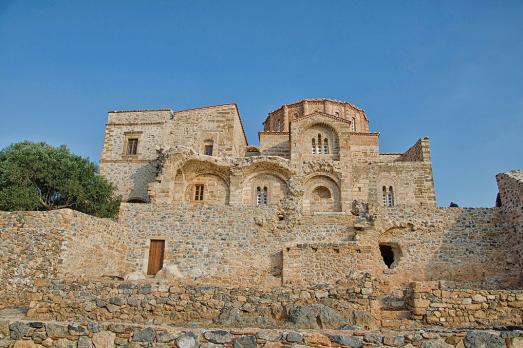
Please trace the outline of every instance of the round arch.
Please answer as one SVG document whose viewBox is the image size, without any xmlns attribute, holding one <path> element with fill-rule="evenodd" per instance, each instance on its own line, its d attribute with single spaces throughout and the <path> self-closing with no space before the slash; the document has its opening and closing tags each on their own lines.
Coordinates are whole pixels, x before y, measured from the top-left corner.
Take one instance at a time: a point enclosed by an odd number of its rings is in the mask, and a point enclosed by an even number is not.
<svg viewBox="0 0 523 348">
<path fill-rule="evenodd" d="M 329 176 L 321 174 L 320 175 L 310 176 L 304 185 L 304 190 L 303 209 L 305 213 L 312 214 L 318 212 L 337 212 L 341 211 L 340 189 L 338 183 Z"/>
</svg>

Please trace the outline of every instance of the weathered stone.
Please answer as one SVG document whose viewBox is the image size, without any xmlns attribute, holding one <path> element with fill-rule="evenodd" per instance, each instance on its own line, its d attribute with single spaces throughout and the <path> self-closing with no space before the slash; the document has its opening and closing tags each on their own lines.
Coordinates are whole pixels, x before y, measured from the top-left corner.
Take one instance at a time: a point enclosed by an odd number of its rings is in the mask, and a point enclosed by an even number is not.
<svg viewBox="0 0 523 348">
<path fill-rule="evenodd" d="M 145 327 L 147 328 L 136 330 L 135 329 L 132 340 L 135 342 L 152 342 L 155 340 L 156 336 L 156 332 L 153 328 L 149 327 Z"/>
<path fill-rule="evenodd" d="M 340 313 L 331 308 L 321 304 L 313 304 L 311 305 L 291 305 L 286 308 L 289 321 L 301 328 L 336 328 L 346 321 Z"/>
<path fill-rule="evenodd" d="M 523 348 L 523 337 L 514 337 L 510 339 L 510 343 L 508 347 L 509 348 Z"/>
<path fill-rule="evenodd" d="M 31 328 L 26 324 L 21 322 L 15 322 L 10 325 L 9 326 L 10 333 L 10 337 L 15 340 L 18 340 L 28 334 Z"/>
<path fill-rule="evenodd" d="M 242 337 L 238 337 L 233 340 L 233 347 L 236 348 L 256 348 L 257 346 L 256 341 L 256 337 L 252 336 L 240 336 Z"/>
<path fill-rule="evenodd" d="M 387 336 L 383 337 L 383 344 L 389 346 L 399 346 L 403 344 L 404 342 L 404 336 Z"/>
<path fill-rule="evenodd" d="M 329 336 L 331 341 L 344 346 L 348 346 L 354 348 L 358 348 L 362 347 L 363 343 L 363 339 L 361 337 L 357 337 L 350 335 L 345 335 L 337 334 L 335 335 L 331 335 Z"/>
<path fill-rule="evenodd" d="M 35 343 L 33 341 L 29 340 L 18 340 L 14 343 L 13 348 L 35 348 L 37 347 Z"/>
<path fill-rule="evenodd" d="M 288 332 L 285 337 L 285 340 L 292 343 L 299 343 L 303 342 L 303 338 L 302 334 L 295 332 Z"/>
<path fill-rule="evenodd" d="M 141 272 L 140 271 L 136 271 L 128 274 L 124 277 L 126 281 L 137 281 L 146 279 L 145 275 Z"/>
<path fill-rule="evenodd" d="M 186 333 L 186 334 L 180 336 L 176 338 L 176 344 L 178 348 L 196 348 L 197 344 L 196 339 L 194 335 L 190 333 Z"/>
<path fill-rule="evenodd" d="M 77 346 L 77 342 L 75 341 L 71 341 L 67 339 L 63 338 L 61 338 L 53 342 L 52 347 L 55 348 L 76 348 Z"/>
<path fill-rule="evenodd" d="M 94 333 L 92 337 L 92 342 L 95 348 L 113 348 L 116 336 L 116 334 L 110 331 L 102 331 L 100 332 Z"/>
<path fill-rule="evenodd" d="M 280 332 L 273 330 L 261 330 L 256 333 L 256 337 L 262 340 L 269 341 L 278 341 L 280 340 L 282 336 Z"/>
<path fill-rule="evenodd" d="M 374 332 L 370 332 L 366 334 L 365 334 L 363 339 L 366 342 L 377 344 L 381 344 L 382 342 L 383 336 L 378 333 Z"/>
<path fill-rule="evenodd" d="M 87 336 L 80 336 L 77 343 L 77 348 L 93 348 L 93 345 L 91 340 L 92 339 Z"/>
<path fill-rule="evenodd" d="M 204 333 L 204 337 L 209 341 L 213 343 L 218 343 L 222 344 L 224 343 L 228 343 L 232 341 L 232 336 L 229 332 L 221 330 L 216 330 L 212 331 L 207 331 Z"/>
<path fill-rule="evenodd" d="M 74 323 L 69 325 L 68 326 L 68 331 L 70 335 L 76 336 L 87 335 L 88 333 L 88 331 L 86 327 Z"/>
<path fill-rule="evenodd" d="M 46 330 L 48 337 L 53 338 L 63 338 L 67 336 L 68 334 L 68 326 L 62 324 L 52 323 L 47 323 L 46 328 Z"/>
<path fill-rule="evenodd" d="M 357 311 L 353 311 L 352 316 L 353 323 L 358 326 L 359 326 L 369 329 L 367 328 L 372 328 L 376 326 L 375 321 L 371 314 L 369 312 L 365 311 L 361 311 L 355 310 Z"/>
<path fill-rule="evenodd" d="M 309 335 L 304 336 L 304 343 L 308 345 L 315 346 L 328 346 L 332 345 L 330 339 L 326 336 L 321 334 L 314 333 Z"/>
<path fill-rule="evenodd" d="M 421 347 L 422 348 L 453 348 L 453 346 L 447 343 L 446 343 L 442 340 L 430 340 L 422 342 Z"/>
<path fill-rule="evenodd" d="M 5 337 L 10 336 L 9 321 L 7 320 L 0 320 L 0 336 L 4 336 Z"/>
<path fill-rule="evenodd" d="M 176 337 L 172 334 L 168 332 L 162 331 L 158 331 L 156 337 L 158 343 L 168 343 L 174 341 Z"/>
<path fill-rule="evenodd" d="M 463 341 L 465 348 L 506 348 L 505 341 L 500 337 L 491 333 L 480 331 L 472 331 L 468 332 Z"/>
<path fill-rule="evenodd" d="M 121 306 L 127 303 L 127 302 L 124 298 L 117 296 L 113 296 L 115 297 L 111 297 L 109 300 L 110 303 L 117 306 Z"/>
</svg>

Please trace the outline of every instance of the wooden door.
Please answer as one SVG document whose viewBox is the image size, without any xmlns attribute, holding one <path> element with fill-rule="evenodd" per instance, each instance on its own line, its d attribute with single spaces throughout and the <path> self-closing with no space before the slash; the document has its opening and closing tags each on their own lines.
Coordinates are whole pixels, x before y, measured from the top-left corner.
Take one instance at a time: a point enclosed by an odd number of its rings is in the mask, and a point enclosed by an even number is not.
<svg viewBox="0 0 523 348">
<path fill-rule="evenodd" d="M 151 240 L 150 243 L 149 255 L 148 264 L 147 275 L 155 275 L 163 266 L 164 255 L 165 245 L 165 240 Z"/>
</svg>

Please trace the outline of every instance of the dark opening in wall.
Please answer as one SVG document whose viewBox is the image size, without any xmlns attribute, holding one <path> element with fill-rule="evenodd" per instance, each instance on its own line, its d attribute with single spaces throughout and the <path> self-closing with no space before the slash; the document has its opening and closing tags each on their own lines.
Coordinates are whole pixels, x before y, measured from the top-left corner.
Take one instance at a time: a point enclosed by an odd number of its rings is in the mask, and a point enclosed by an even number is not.
<svg viewBox="0 0 523 348">
<path fill-rule="evenodd" d="M 146 201 L 142 199 L 138 198 L 132 198 L 128 200 L 127 203 L 146 203 Z"/>
<path fill-rule="evenodd" d="M 400 247 L 396 244 L 384 243 L 380 243 L 379 246 L 380 251 L 383 261 L 389 269 L 395 267 L 401 255 Z"/>
</svg>

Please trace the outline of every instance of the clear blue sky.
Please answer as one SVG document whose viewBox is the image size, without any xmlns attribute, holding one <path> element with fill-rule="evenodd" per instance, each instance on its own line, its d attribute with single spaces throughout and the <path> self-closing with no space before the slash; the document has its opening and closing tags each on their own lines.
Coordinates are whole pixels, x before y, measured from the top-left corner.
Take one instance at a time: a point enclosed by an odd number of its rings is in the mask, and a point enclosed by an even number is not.
<svg viewBox="0 0 523 348">
<path fill-rule="evenodd" d="M 104 125 L 109 110 L 156 108 L 179 109 L 233 102 L 239 105 L 250 143 L 257 143 L 257 134 L 267 113 L 282 104 L 305 98 L 326 97 L 348 101 L 366 110 L 373 131 L 381 131 L 380 144 L 382 152 L 403 152 L 422 136 L 430 136 L 438 205 L 446 206 L 453 200 L 462 206 L 493 206 L 496 194 L 495 173 L 523 167 L 523 1 L 131 1 L 0 1 L 0 148 L 24 139 L 67 145 L 74 152 L 98 161 L 102 145 Z"/>
</svg>

